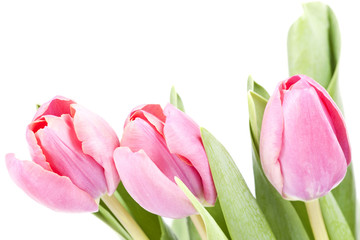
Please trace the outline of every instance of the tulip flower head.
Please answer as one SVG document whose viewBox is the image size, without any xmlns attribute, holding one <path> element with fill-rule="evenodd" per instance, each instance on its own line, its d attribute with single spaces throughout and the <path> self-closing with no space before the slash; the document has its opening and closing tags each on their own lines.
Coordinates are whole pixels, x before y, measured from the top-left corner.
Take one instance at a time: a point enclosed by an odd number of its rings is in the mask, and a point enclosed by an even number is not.
<svg viewBox="0 0 360 240">
<path fill-rule="evenodd" d="M 185 195 L 176 184 L 174 178 L 177 177 L 181 179 L 198 199 L 205 205 L 214 205 L 217 196 L 205 151 L 202 142 L 198 125 L 185 114 L 170 104 L 168 104 L 163 111 L 160 105 L 146 105 L 135 108 L 126 120 L 120 148 L 116 149 L 114 155 L 115 163 L 119 173 L 122 182 L 129 193 L 141 206 L 149 211 L 162 216 L 173 218 L 180 218 L 188 216 L 197 212 Z"/>
<path fill-rule="evenodd" d="M 106 193 L 110 195 L 114 192 L 119 182 L 119 177 L 113 161 L 113 152 L 119 145 L 119 141 L 114 131 L 103 119 L 67 98 L 57 96 L 40 107 L 32 121 L 28 126 L 26 135 L 33 161 L 22 161 L 15 158 L 14 154 L 7 154 L 6 159 L 7 167 L 10 175 L 20 188 L 37 201 L 54 210 L 76 212 L 94 212 L 98 210 L 97 199 Z"/>
<path fill-rule="evenodd" d="M 350 163 L 351 159 L 350 147 L 343 117 L 335 103 L 323 87 L 309 77 L 302 75 L 296 75 L 280 83 L 269 100 L 264 113 L 260 141 L 260 153 L 261 161 L 264 172 L 271 183 L 284 198 L 291 200 L 298 200 L 309 201 L 324 196 L 341 182 L 346 173 L 347 167 Z"/>
</svg>

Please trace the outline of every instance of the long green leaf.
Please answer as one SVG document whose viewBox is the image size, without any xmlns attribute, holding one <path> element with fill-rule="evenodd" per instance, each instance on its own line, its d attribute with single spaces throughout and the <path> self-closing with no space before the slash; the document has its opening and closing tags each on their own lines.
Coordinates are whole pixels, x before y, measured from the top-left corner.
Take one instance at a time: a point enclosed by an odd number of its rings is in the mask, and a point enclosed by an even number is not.
<svg viewBox="0 0 360 240">
<path fill-rule="evenodd" d="M 326 5 L 319 2 L 311 2 L 303 5 L 304 11 L 304 15 L 299 18 L 290 28 L 288 36 L 288 51 L 289 71 L 290 75 L 299 74 L 304 74 L 311 77 L 325 87 L 340 109 L 342 109 L 342 104 L 338 86 L 338 71 L 340 52 L 340 33 L 338 24 L 335 16 L 331 8 Z M 353 174 L 353 167 L 350 163 L 346 176 L 339 186 L 335 188 L 332 192 L 338 204 L 354 235 L 355 235 L 356 218 L 355 213 L 356 200 L 355 185 Z"/>
<path fill-rule="evenodd" d="M 160 240 L 176 240 L 178 239 L 176 235 L 169 226 L 165 223 L 164 222 L 160 216 L 158 216 L 159 221 L 161 229 L 161 236 Z"/>
<path fill-rule="evenodd" d="M 355 237 L 356 233 L 356 232 L 360 232 L 360 228 L 356 228 L 356 194 L 354 176 L 352 163 L 348 166 L 346 175 L 342 182 L 336 188 L 332 190 L 332 193 L 338 204 L 348 224 L 351 229 Z"/>
<path fill-rule="evenodd" d="M 190 240 L 200 240 L 200 237 L 195 227 L 190 218 L 185 218 L 181 219 L 177 219 L 173 220 L 172 229 L 179 239 Z M 205 208 L 216 222 L 226 236 L 226 237 L 230 239 L 230 237 L 226 224 L 221 208 L 218 198 L 216 202 L 213 207 L 207 207 Z"/>
<path fill-rule="evenodd" d="M 248 90 L 248 101 L 249 117 L 250 127 L 253 134 L 254 142 L 255 145 L 257 150 L 259 145 L 260 139 L 261 126 L 264 112 L 266 104 L 267 104 L 267 99 L 266 99 L 258 94 L 252 90 Z M 249 79 L 250 82 L 253 79 Z"/>
<path fill-rule="evenodd" d="M 255 199 L 252 195 L 245 182 L 235 163 L 223 145 L 205 129 L 201 127 L 201 133 L 203 142 L 209 162 L 219 200 L 225 219 L 230 235 L 232 239 L 275 239 L 275 238 L 265 217 Z"/>
<path fill-rule="evenodd" d="M 304 74 L 319 82 L 323 87 L 327 88 L 334 73 L 339 55 L 339 49 L 340 45 L 338 42 L 339 38 L 334 39 L 330 29 L 329 14 L 330 8 L 326 5 L 319 2 L 311 2 L 303 5 L 304 13 L 291 27 L 288 34 L 288 51 L 289 71 L 290 75 Z M 333 44 L 335 39 L 336 44 Z"/>
<path fill-rule="evenodd" d="M 189 217 L 186 218 L 178 219 L 173 220 L 172 227 L 173 231 L 178 238 L 178 239 L 185 240 L 201 240 L 201 238 L 198 233 L 193 223 Z"/>
<path fill-rule="evenodd" d="M 182 190 L 191 202 L 196 210 L 198 211 L 202 218 L 206 227 L 207 237 L 210 240 L 226 240 L 227 238 L 220 228 L 217 224 L 216 222 L 206 210 L 197 199 L 186 186 L 179 178 L 175 177 L 175 180 L 177 184 Z"/>
<path fill-rule="evenodd" d="M 173 231 L 178 238 L 178 239 L 187 240 L 191 240 L 189 232 L 189 229 L 187 223 L 187 218 L 183 218 L 179 219 L 174 219 L 171 227 Z"/>
<path fill-rule="evenodd" d="M 360 228 L 360 204 L 358 201 L 357 205 L 357 209 L 356 211 L 357 215 L 356 213 L 357 223 L 356 228 L 358 231 L 356 231 L 356 239 L 359 240 L 360 240 L 360 230 L 359 230 Z"/>
<path fill-rule="evenodd" d="M 344 217 L 339 207 L 338 206 L 337 202 L 333 196 L 331 192 L 325 196 L 321 198 L 320 199 L 321 209 L 322 213 L 327 229 L 328 234 L 331 240 L 344 240 L 342 239 L 350 240 L 354 240 L 354 237 L 349 227 L 347 222 Z"/>
<path fill-rule="evenodd" d="M 126 240 L 130 240 L 132 239 L 131 237 L 128 233 L 113 215 L 106 205 L 100 200 L 98 212 L 94 213 L 94 215 L 104 222 Z"/>
<path fill-rule="evenodd" d="M 300 201 L 291 201 L 292 206 L 293 206 L 302 222 L 302 223 L 304 227 L 307 232 L 310 239 L 314 239 L 313 231 L 311 226 L 310 221 L 306 207 L 304 202 Z"/>
<path fill-rule="evenodd" d="M 262 121 L 263 115 L 269 96 L 265 89 L 258 84 L 249 76 L 248 83 L 248 94 L 249 114 L 250 130 L 253 147 L 253 165 L 255 181 L 256 199 L 277 239 L 309 239 L 308 235 L 312 237 L 312 232 L 310 226 L 307 230 L 303 224 L 295 209 L 289 201 L 284 200 L 267 179 L 262 169 L 259 154 L 259 144 Z"/>
<path fill-rule="evenodd" d="M 330 7 L 327 7 L 328 18 L 329 24 L 328 33 L 329 31 L 329 43 L 331 51 L 331 53 L 333 57 L 331 58 L 332 62 L 333 70 L 332 76 L 330 81 L 326 88 L 328 92 L 337 104 L 342 111 L 343 108 L 340 93 L 338 85 L 338 74 L 340 53 L 341 45 L 340 32 L 338 23 L 335 15 Z"/>
<path fill-rule="evenodd" d="M 227 237 L 230 238 L 230 235 L 226 225 L 226 223 L 221 207 L 219 200 L 218 198 L 214 206 L 212 207 L 206 207 L 206 209 L 214 219 Z"/>
<path fill-rule="evenodd" d="M 134 219 L 142 229 L 147 236 L 151 239 L 160 239 L 162 235 L 161 227 L 158 216 L 149 212 L 144 209 L 130 196 L 121 182 L 120 183 L 116 191 L 120 196 L 125 206 Z"/>
</svg>

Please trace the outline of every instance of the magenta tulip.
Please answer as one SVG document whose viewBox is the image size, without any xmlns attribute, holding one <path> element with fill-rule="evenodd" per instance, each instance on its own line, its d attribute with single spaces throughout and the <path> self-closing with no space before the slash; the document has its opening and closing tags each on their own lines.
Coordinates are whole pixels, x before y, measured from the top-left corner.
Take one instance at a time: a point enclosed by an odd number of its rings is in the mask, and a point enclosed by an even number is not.
<svg viewBox="0 0 360 240">
<path fill-rule="evenodd" d="M 217 196 L 205 151 L 202 143 L 199 126 L 185 114 L 168 103 L 164 110 L 158 105 L 147 105 L 141 106 L 133 110 L 126 121 L 120 148 L 116 149 L 114 155 L 115 163 L 122 181 L 129 194 L 144 208 L 153 213 L 163 216 L 173 218 L 181 218 L 196 213 L 196 211 L 185 195 L 175 183 L 174 177 L 180 178 L 200 201 L 205 205 L 214 205 Z"/>
<path fill-rule="evenodd" d="M 32 121 L 28 126 L 26 135 L 30 147 L 30 151 L 33 161 L 22 161 L 15 158 L 14 154 L 7 154 L 6 161 L 9 173 L 16 184 L 35 200 L 54 210 L 73 212 L 93 212 L 98 210 L 97 202 L 100 196 L 106 193 L 110 195 L 114 192 L 119 182 L 119 177 L 113 159 L 113 152 L 119 145 L 119 141 L 114 131 L 103 119 L 71 100 L 63 97 L 56 97 L 40 107 Z"/>
<path fill-rule="evenodd" d="M 268 179 L 281 195 L 286 199 L 308 201 L 324 196 L 341 182 L 345 175 L 351 160 L 350 147 L 343 117 L 339 109 L 324 88 L 309 77 L 302 75 L 296 75 L 280 83 L 269 100 L 264 113 L 260 142 L 260 152 L 262 167 Z"/>
</svg>

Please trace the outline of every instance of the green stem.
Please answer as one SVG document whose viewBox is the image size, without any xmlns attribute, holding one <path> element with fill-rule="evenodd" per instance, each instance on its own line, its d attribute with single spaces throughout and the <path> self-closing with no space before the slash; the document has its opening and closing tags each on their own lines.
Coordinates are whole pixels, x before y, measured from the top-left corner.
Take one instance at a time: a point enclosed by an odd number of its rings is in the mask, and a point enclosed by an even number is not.
<svg viewBox="0 0 360 240">
<path fill-rule="evenodd" d="M 190 217 L 202 240 L 207 240 L 207 235 L 205 225 L 200 215 L 198 214 L 194 215 L 191 215 Z"/>
<path fill-rule="evenodd" d="M 305 202 L 306 207 L 310 222 L 312 229 L 314 234 L 315 240 L 327 240 L 329 239 L 322 215 L 320 206 L 319 201 L 317 198 L 316 200 Z"/>
<path fill-rule="evenodd" d="M 120 222 L 129 233 L 134 240 L 149 240 L 148 238 L 143 231 L 129 213 L 124 207 L 116 198 L 114 195 L 110 196 L 104 194 L 101 198 L 114 215 Z"/>
</svg>

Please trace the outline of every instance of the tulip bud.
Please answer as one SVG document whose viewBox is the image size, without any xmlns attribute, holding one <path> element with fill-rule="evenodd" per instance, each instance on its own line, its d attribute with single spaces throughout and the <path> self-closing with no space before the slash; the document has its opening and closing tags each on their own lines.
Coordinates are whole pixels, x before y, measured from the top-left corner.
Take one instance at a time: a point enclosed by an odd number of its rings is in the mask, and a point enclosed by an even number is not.
<svg viewBox="0 0 360 240">
<path fill-rule="evenodd" d="M 125 187 L 129 193 L 141 206 L 149 211 L 162 216 L 173 218 L 181 218 L 196 213 L 196 211 L 185 195 L 176 184 L 174 178 L 177 177 L 181 179 L 198 199 L 205 205 L 214 205 L 217 196 L 205 151 L 202 143 L 199 126 L 185 114 L 173 106 L 168 104 L 163 111 L 160 105 L 147 105 L 141 106 L 133 110 L 126 121 L 123 134 L 121 141 L 121 147 L 116 149 L 114 155 L 115 163 L 122 181 Z"/>
<path fill-rule="evenodd" d="M 302 75 L 296 75 L 280 83 L 269 100 L 264 113 L 260 141 L 260 156 L 263 169 L 270 182 L 285 199 L 309 201 L 324 196 L 341 182 L 344 177 L 351 158 L 350 147 L 343 117 L 339 109 L 324 88 L 309 77 Z"/>
<path fill-rule="evenodd" d="M 95 212 L 98 208 L 96 201 L 102 195 L 106 193 L 110 195 L 115 191 L 120 180 L 113 161 L 113 152 L 119 145 L 119 141 L 114 131 L 103 119 L 69 99 L 58 96 L 41 106 L 27 129 L 27 137 L 33 161 L 22 161 L 15 158 L 14 154 L 7 154 L 6 159 L 8 171 L 12 178 L 20 188 L 37 201 L 54 210 L 76 212 Z"/>
</svg>

